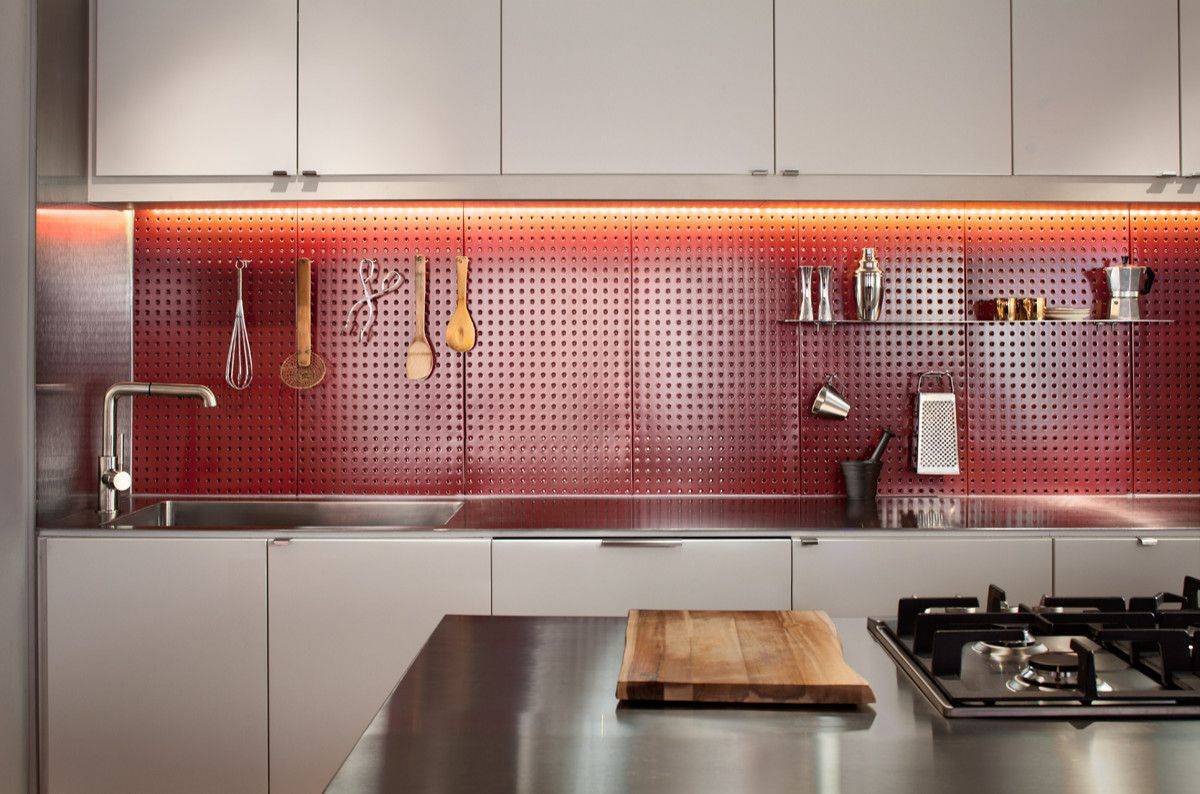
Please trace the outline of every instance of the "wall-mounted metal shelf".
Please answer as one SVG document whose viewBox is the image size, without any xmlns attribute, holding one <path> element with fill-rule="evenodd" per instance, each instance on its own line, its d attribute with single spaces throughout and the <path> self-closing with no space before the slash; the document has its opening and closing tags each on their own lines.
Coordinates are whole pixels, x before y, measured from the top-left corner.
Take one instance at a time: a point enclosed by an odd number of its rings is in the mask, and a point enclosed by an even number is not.
<svg viewBox="0 0 1200 794">
<path fill-rule="evenodd" d="M 803 320 L 791 318 L 777 320 L 780 324 L 826 326 L 844 324 L 867 325 L 1015 325 L 1062 324 L 1117 324 L 1121 325 L 1154 324 L 1172 324 L 1174 320 L 1168 319 L 1113 320 L 1105 319 L 1065 320 L 1002 320 L 956 319 L 896 320 L 884 320 L 872 321 L 852 319 L 841 319 L 827 322 Z"/>
</svg>

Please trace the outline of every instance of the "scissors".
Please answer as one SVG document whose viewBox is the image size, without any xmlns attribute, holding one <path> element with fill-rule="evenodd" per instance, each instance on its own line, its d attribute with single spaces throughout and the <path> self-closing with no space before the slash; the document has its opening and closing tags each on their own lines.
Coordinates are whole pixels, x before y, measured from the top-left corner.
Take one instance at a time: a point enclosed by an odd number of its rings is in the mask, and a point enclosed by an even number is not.
<svg viewBox="0 0 1200 794">
<path fill-rule="evenodd" d="M 359 327 L 358 334 L 360 343 L 365 341 L 375 321 L 376 315 L 375 301 L 385 295 L 395 291 L 408 281 L 400 271 L 386 271 L 378 284 L 378 288 L 373 291 L 372 285 L 378 272 L 377 260 L 364 258 L 359 261 L 359 281 L 362 288 L 362 295 L 349 309 L 345 326 L 345 330 L 352 332 L 357 321 Z M 366 312 L 365 320 L 359 318 L 359 312 L 365 308 Z"/>
</svg>

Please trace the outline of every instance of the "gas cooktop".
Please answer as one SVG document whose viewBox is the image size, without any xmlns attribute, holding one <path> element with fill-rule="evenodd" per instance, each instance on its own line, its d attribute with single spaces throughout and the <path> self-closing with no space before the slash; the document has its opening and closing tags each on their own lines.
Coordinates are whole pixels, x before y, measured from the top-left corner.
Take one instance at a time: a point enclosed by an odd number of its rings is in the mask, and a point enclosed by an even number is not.
<svg viewBox="0 0 1200 794">
<path fill-rule="evenodd" d="M 936 708 L 946 717 L 1200 717 L 1200 579 L 1186 576 L 1181 594 L 1165 593 L 1143 597 L 1043 597 L 1037 605 L 1009 605 L 1004 590 L 991 584 L 984 605 L 975 597 L 913 597 L 899 599 L 896 619 L 869 618 L 868 630 Z"/>
</svg>

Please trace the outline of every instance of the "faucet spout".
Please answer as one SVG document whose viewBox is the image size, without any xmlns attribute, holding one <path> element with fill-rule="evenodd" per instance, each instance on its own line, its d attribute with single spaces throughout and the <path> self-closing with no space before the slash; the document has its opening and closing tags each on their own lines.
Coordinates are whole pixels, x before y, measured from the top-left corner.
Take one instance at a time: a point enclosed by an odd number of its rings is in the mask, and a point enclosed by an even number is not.
<svg viewBox="0 0 1200 794">
<path fill-rule="evenodd" d="M 200 399 L 206 408 L 212 408 L 217 406 L 217 400 L 215 395 L 209 387 L 202 385 L 166 383 L 149 383 L 149 396 L 191 397 Z"/>
<path fill-rule="evenodd" d="M 118 399 L 127 396 L 159 396 L 200 399 L 205 408 L 217 407 L 217 398 L 209 387 L 195 384 L 133 382 L 120 382 L 108 387 L 104 397 L 102 416 L 101 451 L 99 461 L 98 510 L 103 520 L 109 520 L 117 515 L 116 500 L 118 493 L 130 490 L 132 483 L 131 475 L 123 469 L 121 438 L 116 429 L 116 410 Z"/>
</svg>

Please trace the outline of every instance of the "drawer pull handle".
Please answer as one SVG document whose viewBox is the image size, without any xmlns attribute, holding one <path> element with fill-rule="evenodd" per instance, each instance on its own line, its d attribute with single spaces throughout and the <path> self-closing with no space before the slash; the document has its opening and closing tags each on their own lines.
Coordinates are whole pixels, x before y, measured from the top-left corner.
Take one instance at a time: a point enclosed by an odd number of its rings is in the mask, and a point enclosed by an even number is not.
<svg viewBox="0 0 1200 794">
<path fill-rule="evenodd" d="M 804 537 L 800 539 L 800 546 L 815 546 L 819 545 L 819 539 L 815 537 Z"/>
<path fill-rule="evenodd" d="M 1137 537 L 1137 544 L 1142 547 L 1155 546 L 1158 544 L 1158 539 L 1153 537 Z"/>
<path fill-rule="evenodd" d="M 684 544 L 682 540 L 663 540 L 641 539 L 603 539 L 599 542 L 601 547 L 635 547 L 658 548 L 671 548 L 680 547 Z"/>
</svg>

